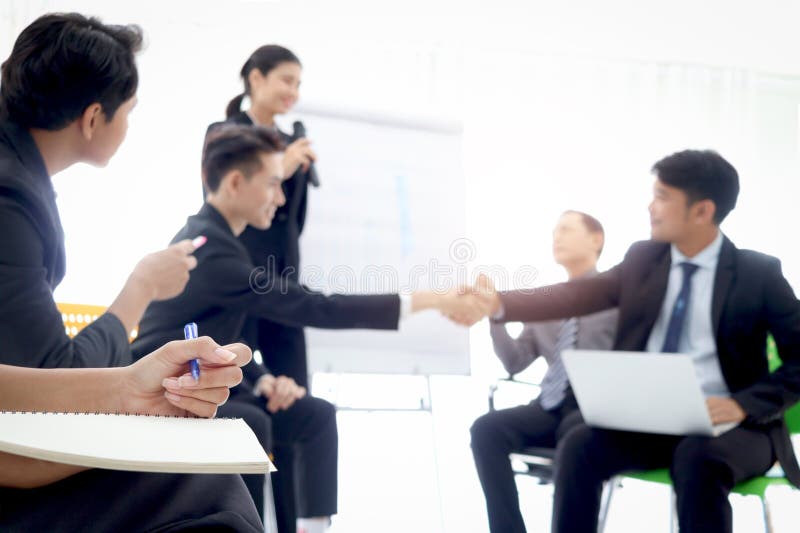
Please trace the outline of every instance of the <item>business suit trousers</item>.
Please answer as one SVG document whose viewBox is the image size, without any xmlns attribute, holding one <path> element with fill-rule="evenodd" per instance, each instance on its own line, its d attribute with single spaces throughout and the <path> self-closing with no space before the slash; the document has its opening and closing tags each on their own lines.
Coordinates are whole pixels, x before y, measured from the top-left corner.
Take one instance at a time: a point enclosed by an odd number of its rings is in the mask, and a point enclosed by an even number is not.
<svg viewBox="0 0 800 533">
<path fill-rule="evenodd" d="M 623 471 L 669 467 L 677 500 L 677 508 L 680 531 L 686 533 L 732 532 L 732 512 L 727 498 L 735 484 L 748 478 L 762 474 L 771 467 L 775 460 L 773 448 L 766 431 L 756 427 L 738 427 L 718 437 L 681 437 L 596 429 L 580 424 L 569 432 L 557 446 L 553 519 L 553 532 L 576 533 L 595 533 L 603 482 Z"/>
<path fill-rule="evenodd" d="M 242 418 L 253 431 L 264 450 L 270 452 L 273 440 L 272 433 L 272 421 L 268 414 L 263 407 L 243 401 L 235 401 L 240 395 L 235 395 L 229 401 L 218 408 L 217 417 Z M 262 474 L 243 474 L 242 477 L 259 515 L 264 520 L 264 513 L 265 497 L 264 492 L 266 476 Z"/>
<path fill-rule="evenodd" d="M 239 475 L 138 473 L 95 469 L 80 473 L 47 486 L 31 489 L 16 489 L 0 488 L 0 531 L 12 533 L 92 531 L 97 532 L 151 531 L 166 532 L 189 531 L 220 531 L 262 533 L 263 527 Z"/>
<path fill-rule="evenodd" d="M 509 458 L 509 454 L 527 447 L 555 447 L 559 439 L 582 420 L 573 397 L 569 397 L 559 408 L 549 411 L 542 408 L 537 401 L 517 407 L 490 412 L 478 418 L 471 428 L 471 444 L 476 467 L 486 500 L 490 529 L 494 533 L 510 533 L 525 532 L 514 475 Z"/>
<path fill-rule="evenodd" d="M 305 339 L 303 328 L 292 327 L 259 318 L 248 318 L 243 331 L 243 337 L 248 345 L 258 347 L 261 353 L 264 364 L 276 376 L 285 375 L 292 378 L 300 385 L 309 389 Z M 273 448 L 275 464 L 279 471 L 272 476 L 274 490 L 276 514 L 279 524 L 292 524 L 296 522 L 297 510 L 295 504 L 295 484 L 293 466 L 295 459 L 292 446 L 275 445 Z"/>
<path fill-rule="evenodd" d="M 247 394 L 238 394 L 225 405 L 242 403 L 259 409 L 268 416 L 271 424 L 271 441 L 266 447 L 267 451 L 287 447 L 293 451 L 293 461 L 290 465 L 283 464 L 276 455 L 276 465 L 280 471 L 272 474 L 273 486 L 277 492 L 281 470 L 291 470 L 293 481 L 293 507 L 296 511 L 296 516 L 305 518 L 334 515 L 337 511 L 338 452 L 338 435 L 335 407 L 327 401 L 308 396 L 296 401 L 289 409 L 275 413 L 268 413 L 264 399 Z M 282 513 L 276 505 L 276 515 L 279 531 L 283 533 L 295 533 L 295 516 Z"/>
</svg>

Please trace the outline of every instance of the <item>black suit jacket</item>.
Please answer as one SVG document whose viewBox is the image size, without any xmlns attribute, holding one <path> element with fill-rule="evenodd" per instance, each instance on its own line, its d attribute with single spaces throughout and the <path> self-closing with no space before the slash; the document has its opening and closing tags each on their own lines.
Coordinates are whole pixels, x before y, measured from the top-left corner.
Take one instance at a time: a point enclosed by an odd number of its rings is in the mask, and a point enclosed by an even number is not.
<svg viewBox="0 0 800 533">
<path fill-rule="evenodd" d="M 782 273 L 779 259 L 756 252 L 737 249 L 729 239 L 724 238 L 715 275 L 712 304 L 712 320 L 721 370 L 731 395 L 747 413 L 746 423 L 763 426 L 770 434 L 776 454 L 787 476 L 795 486 L 800 486 L 800 473 L 782 415 L 784 411 L 800 400 L 800 304 Z M 652 241 L 633 244 L 620 264 L 594 278 L 578 280 L 528 291 L 514 291 L 501 294 L 506 321 L 535 321 L 587 314 L 614 307 L 619 307 L 619 320 L 614 350 L 644 351 L 651 331 L 661 309 L 666 291 L 671 261 L 670 244 Z M 766 354 L 766 340 L 769 333 L 774 336 L 783 364 L 777 371 L 770 374 Z"/>
<path fill-rule="evenodd" d="M 27 130 L 9 121 L 1 121 L 0 126 L 0 363 L 19 366 L 40 367 L 102 367 L 127 365 L 131 360 L 127 333 L 116 316 L 107 312 L 72 339 L 66 334 L 61 315 L 54 302 L 53 291 L 64 277 L 66 266 L 63 232 L 51 180 L 37 146 Z"/>
<path fill-rule="evenodd" d="M 189 322 L 197 322 L 200 335 L 209 335 L 222 345 L 239 340 L 245 319 L 248 315 L 262 317 L 281 324 L 298 327 L 307 326 L 331 329 L 352 329 L 356 328 L 393 330 L 398 328 L 400 305 L 399 295 L 326 295 L 314 291 L 291 280 L 264 276 L 263 270 L 256 268 L 250 260 L 247 250 L 233 234 L 230 227 L 220 213 L 209 204 L 205 204 L 197 214 L 191 216 L 172 242 L 205 234 L 208 242 L 194 253 L 198 262 L 183 293 L 176 298 L 150 304 L 140 324 L 139 333 L 132 346 L 134 357 L 138 358 L 169 341 L 182 338 L 184 325 Z M 252 368 L 247 372 L 251 375 L 266 373 L 266 369 L 258 368 L 254 373 Z"/>
<path fill-rule="evenodd" d="M 299 239 L 305 225 L 309 180 L 308 173 L 299 169 L 281 184 L 287 202 L 277 209 L 270 228 L 261 230 L 248 226 L 239 238 L 247 250 L 253 264 L 271 269 L 275 273 L 295 281 L 299 280 L 300 260 Z M 246 341 L 255 349 L 259 349 L 265 361 L 271 362 L 280 374 L 288 374 L 302 385 L 308 385 L 306 362 L 306 343 L 303 329 L 252 316 L 251 321 L 245 326 L 244 335 Z M 254 125 L 247 112 L 240 112 L 221 122 L 209 125 L 207 134 L 215 128 L 226 123 Z M 257 379 L 261 374 L 249 372 L 255 367 L 247 367 L 245 371 L 245 380 Z M 281 140 L 287 145 L 296 139 L 278 129 Z"/>
</svg>

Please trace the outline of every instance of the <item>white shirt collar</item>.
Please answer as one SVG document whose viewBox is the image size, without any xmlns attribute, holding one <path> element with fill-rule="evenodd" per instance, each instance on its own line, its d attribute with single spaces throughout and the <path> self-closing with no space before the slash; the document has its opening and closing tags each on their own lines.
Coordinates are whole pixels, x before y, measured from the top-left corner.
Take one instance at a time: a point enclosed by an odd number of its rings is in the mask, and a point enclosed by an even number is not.
<svg viewBox="0 0 800 533">
<path fill-rule="evenodd" d="M 688 258 L 680 252 L 675 244 L 671 244 L 671 256 L 672 266 L 676 266 L 684 262 L 691 262 L 701 268 L 715 269 L 717 264 L 724 236 L 722 232 L 718 231 L 717 237 L 707 246 L 692 258 Z"/>
</svg>

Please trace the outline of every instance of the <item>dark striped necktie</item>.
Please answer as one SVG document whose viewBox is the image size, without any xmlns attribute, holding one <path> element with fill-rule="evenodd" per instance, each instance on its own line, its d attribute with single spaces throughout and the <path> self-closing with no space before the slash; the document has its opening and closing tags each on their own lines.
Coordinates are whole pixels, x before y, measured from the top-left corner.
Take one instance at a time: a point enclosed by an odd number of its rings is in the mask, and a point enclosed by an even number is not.
<svg viewBox="0 0 800 533">
<path fill-rule="evenodd" d="M 681 288 L 677 298 L 674 304 L 663 343 L 662 352 L 667 353 L 673 353 L 678 352 L 679 345 L 690 301 L 691 293 L 691 280 L 693 275 L 699 267 L 694 263 L 684 262 L 680 264 L 683 271 L 683 279 Z"/>
<path fill-rule="evenodd" d="M 561 357 L 563 350 L 574 348 L 577 340 L 578 324 L 577 318 L 573 317 L 564 321 L 561 325 L 554 348 L 552 361 L 542 382 L 539 402 L 543 409 L 551 410 L 559 406 L 564 401 L 568 378 Z"/>
</svg>

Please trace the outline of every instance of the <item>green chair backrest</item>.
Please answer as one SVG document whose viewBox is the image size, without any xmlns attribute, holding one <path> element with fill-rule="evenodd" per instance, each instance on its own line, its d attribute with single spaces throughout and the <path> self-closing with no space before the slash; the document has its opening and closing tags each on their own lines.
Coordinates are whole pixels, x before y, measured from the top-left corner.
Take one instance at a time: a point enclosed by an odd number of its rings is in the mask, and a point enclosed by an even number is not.
<svg viewBox="0 0 800 533">
<path fill-rule="evenodd" d="M 800 433 L 800 403 L 797 403 L 786 411 L 784 416 L 787 424 L 788 429 L 791 434 L 795 434 Z M 776 370 L 782 363 L 778 353 L 776 344 L 772 336 L 770 335 L 767 340 L 767 352 L 769 367 L 771 372 Z"/>
</svg>

